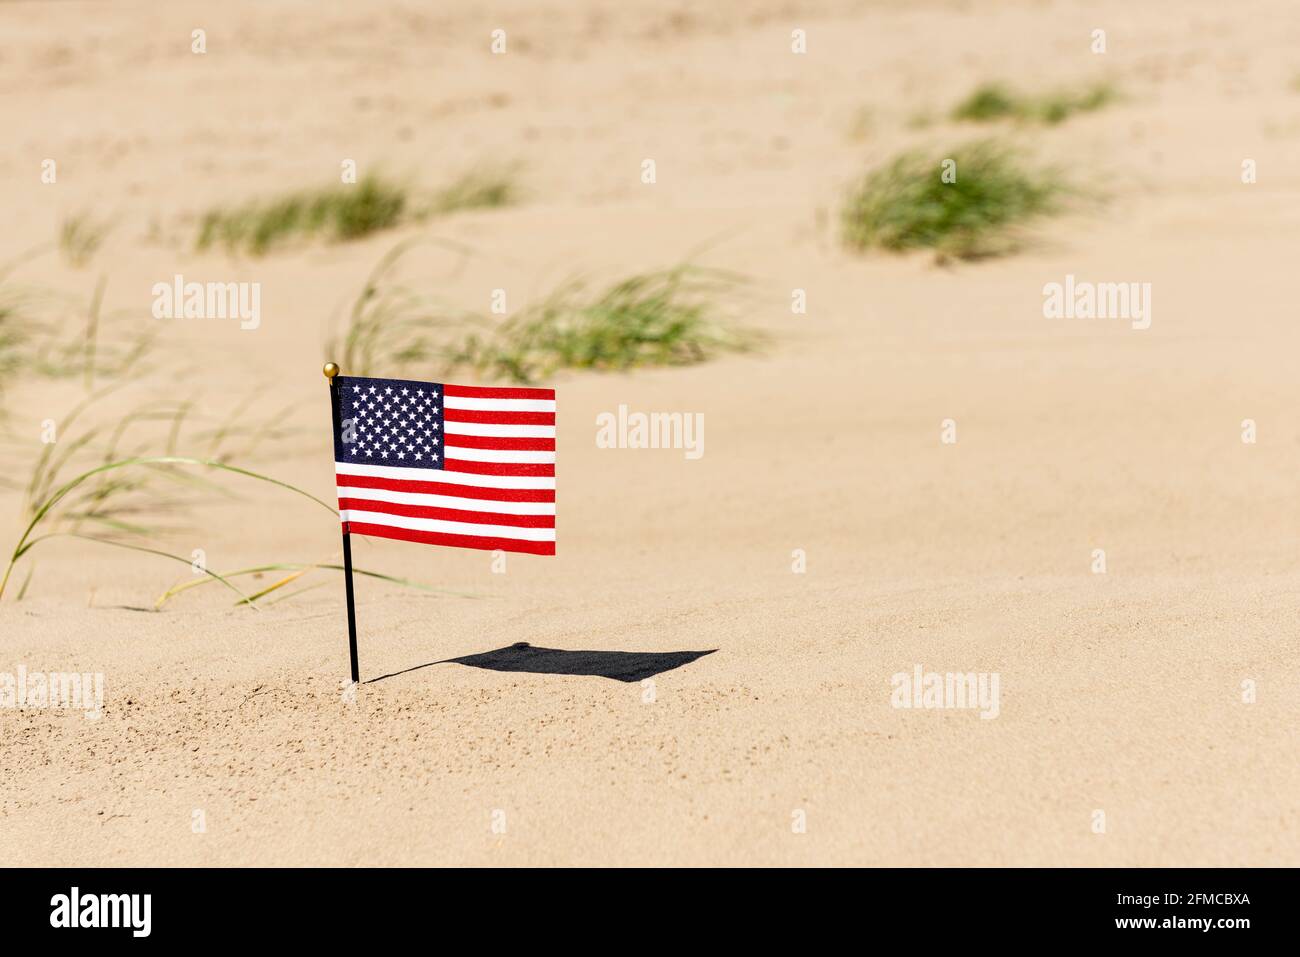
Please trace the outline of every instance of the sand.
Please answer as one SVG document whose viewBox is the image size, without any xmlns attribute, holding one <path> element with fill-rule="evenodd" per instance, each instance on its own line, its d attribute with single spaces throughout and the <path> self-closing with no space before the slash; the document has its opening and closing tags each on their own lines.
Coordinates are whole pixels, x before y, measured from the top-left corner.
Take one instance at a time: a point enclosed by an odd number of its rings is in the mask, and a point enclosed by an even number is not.
<svg viewBox="0 0 1300 957">
<path fill-rule="evenodd" d="M 487 553 L 358 540 L 357 564 L 445 588 L 437 594 L 359 579 L 360 687 L 348 692 L 342 578 L 317 571 L 310 589 L 254 612 L 217 586 L 192 589 L 152 612 L 153 600 L 190 570 L 156 557 L 71 539 L 41 543 L 25 598 L 0 601 L 0 670 L 102 673 L 103 716 L 50 708 L 0 708 L 0 844 L 10 865 L 1300 865 L 1300 704 L 1295 251 L 1300 240 L 1300 94 L 1290 87 L 1300 26 L 1287 2 L 1206 3 L 738 3 L 350 4 L 283 2 L 3 4 L 0 262 L 54 241 L 65 217 L 88 210 L 117 224 L 89 266 L 74 270 L 53 248 L 37 252 L 9 280 L 85 301 L 105 274 L 106 342 L 158 329 L 147 368 L 94 405 L 88 420 L 108 425 L 145 401 L 191 399 L 209 424 L 254 395 L 257 418 L 283 414 L 293 430 L 240 463 L 332 497 L 324 343 L 377 260 L 401 238 L 436 235 L 469 251 L 422 246 L 403 266 L 406 281 L 458 308 L 484 310 L 495 287 L 520 306 L 575 273 L 611 279 L 689 257 L 751 277 L 734 311 L 768 339 L 761 351 L 686 368 L 559 375 L 558 557 L 511 556 L 500 574 Z M 929 255 L 848 254 L 835 237 L 835 212 L 852 177 L 910 146 L 944 149 L 981 131 L 913 117 L 941 113 L 978 82 L 1001 77 L 1033 90 L 1111 78 L 1124 101 L 1054 127 L 993 127 L 1032 156 L 1060 164 L 1102 197 L 1042 226 L 1029 249 L 1007 258 L 941 267 Z M 526 200 L 336 245 L 308 245 L 256 259 L 192 250 L 194 219 L 208 207 L 333 181 L 346 158 L 432 188 L 481 163 L 519 163 Z M 231 498 L 202 497 L 170 517 L 169 551 L 204 550 L 213 569 L 338 559 L 338 525 L 319 505 L 227 475 Z M 4 382 L 6 473 L 20 488 L 0 489 L 0 542 L 15 542 L 44 419 L 61 421 L 86 392 L 79 378 L 50 379 L 24 367 Z M 193 280 L 261 282 L 260 328 L 150 319 L 150 287 L 179 273 Z M 618 409 L 704 413 L 706 453 L 596 448 L 596 415 Z M 1066 278 L 1152 284 L 1152 322 L 1044 319 L 1042 287 Z M 893 708 L 891 675 L 924 671 L 997 674 L 999 710 Z M 44 158 L 58 160 L 57 184 L 39 182 Z M 506 30 L 507 54 L 490 53 L 491 30 Z M 807 31 L 807 54 L 791 54 L 791 30 Z M 793 289 L 807 290 L 807 314 L 790 312 Z M 1088 49 L 1096 27 L 1108 31 L 1105 55 Z M 656 160 L 657 183 L 639 181 L 643 159 Z M 1245 158 L 1257 161 L 1258 183 L 1240 182 Z M 207 53 L 190 52 L 195 28 L 206 29 Z"/>
</svg>

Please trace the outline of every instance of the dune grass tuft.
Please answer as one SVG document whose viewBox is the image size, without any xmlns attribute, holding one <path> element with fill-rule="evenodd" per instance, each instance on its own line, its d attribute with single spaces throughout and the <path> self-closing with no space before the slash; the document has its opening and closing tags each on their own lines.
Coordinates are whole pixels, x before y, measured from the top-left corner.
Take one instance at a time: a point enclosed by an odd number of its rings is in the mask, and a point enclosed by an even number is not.
<svg viewBox="0 0 1300 957">
<path fill-rule="evenodd" d="M 469 209 L 496 208 L 511 205 L 517 202 L 521 196 L 514 169 L 502 167 L 480 169 L 469 172 L 435 193 L 428 205 L 422 211 L 423 216 L 442 216 Z"/>
<path fill-rule="evenodd" d="M 446 248 L 464 255 L 465 249 L 441 239 L 407 240 L 393 247 L 376 263 L 350 308 L 344 333 L 328 342 L 325 356 L 338 359 L 348 374 L 364 376 L 431 362 L 444 363 L 448 330 L 472 320 L 471 316 L 450 310 L 431 297 L 400 281 L 396 273 L 400 261 L 412 247 L 422 243 Z"/>
<path fill-rule="evenodd" d="M 981 85 L 952 109 L 951 118 L 958 121 L 983 122 L 1010 119 L 1054 125 L 1077 113 L 1095 111 L 1114 101 L 1118 97 L 1115 89 L 1109 83 L 1096 83 L 1079 91 L 1059 90 L 1037 96 L 1020 93 L 1000 83 L 987 83 Z"/>
<path fill-rule="evenodd" d="M 59 236 L 59 247 L 67 261 L 75 268 L 82 268 L 89 264 L 114 225 L 109 220 L 97 221 L 85 212 L 64 220 L 61 226 Z"/>
<path fill-rule="evenodd" d="M 186 562 L 190 561 L 152 546 L 151 540 L 164 532 L 166 519 L 189 511 L 197 501 L 190 492 L 226 491 L 181 466 L 194 466 L 251 477 L 304 495 L 332 512 L 333 508 L 305 491 L 231 463 L 223 448 L 226 436 L 208 446 L 209 458 L 177 455 L 182 429 L 195 404 L 168 400 L 140 405 L 100 427 L 83 428 L 82 419 L 123 383 L 119 381 L 88 395 L 58 420 L 59 441 L 43 444 L 26 485 L 24 517 L 30 523 L 15 547 L 0 587 L 1 596 L 15 564 L 40 542 L 53 538 L 74 538 L 127 548 Z M 129 435 L 154 422 L 149 436 Z"/>
<path fill-rule="evenodd" d="M 742 351 L 752 346 L 755 337 L 739 332 L 721 320 L 721 297 L 734 294 L 741 281 L 736 275 L 683 263 L 675 267 L 631 276 L 594 295 L 583 281 L 571 281 L 507 321 L 485 331 L 470 333 L 448 352 L 448 371 L 464 367 L 486 377 L 524 383 L 537 382 L 562 369 L 625 370 L 633 367 L 695 364 L 724 351 Z"/>
<path fill-rule="evenodd" d="M 106 315 L 102 308 L 108 277 L 100 276 L 88 302 L 84 304 L 71 297 L 43 288 L 21 287 L 0 281 L 0 372 L 17 369 L 50 378 L 82 377 L 88 390 L 97 378 L 124 377 L 135 373 L 150 350 L 156 337 L 156 327 L 136 321 L 135 315 L 118 311 Z M 119 333 L 129 319 L 131 333 L 124 335 Z M 115 334 L 106 338 L 101 332 L 110 325 Z"/>
<path fill-rule="evenodd" d="M 898 251 L 922 248 L 933 249 L 941 259 L 949 257 L 971 259 L 1011 252 L 1019 246 L 1017 227 L 1057 210 L 1064 186 L 1052 171 L 1033 171 L 1025 167 L 1007 148 L 989 140 L 963 146 L 942 159 L 917 152 L 908 153 L 866 175 L 851 191 L 842 213 L 843 240 L 852 250 L 875 248 Z M 953 182 L 943 182 L 944 158 L 953 160 Z"/>
<path fill-rule="evenodd" d="M 42 297 L 38 297 L 29 290 L 18 287 L 0 277 L 0 392 L 4 391 L 9 373 L 20 370 L 28 364 L 30 348 L 42 325 L 34 319 L 35 307 L 41 304 Z"/>
<path fill-rule="evenodd" d="M 396 245 L 377 263 L 351 307 L 343 334 L 330 339 L 325 357 L 338 359 L 347 374 L 362 375 L 418 370 L 422 374 L 450 375 L 467 370 L 486 378 L 531 384 L 561 369 L 621 370 L 639 366 L 688 364 L 703 361 L 720 352 L 744 350 L 757 342 L 759 337 L 736 330 L 722 318 L 744 280 L 732 274 L 686 264 L 629 277 L 601 291 L 593 291 L 586 281 L 572 280 L 507 320 L 455 309 L 404 284 L 395 277 L 398 262 L 416 240 Z M 464 248 L 440 240 L 423 240 L 464 254 Z"/>
<path fill-rule="evenodd" d="M 68 524 L 63 528 L 37 535 L 37 527 L 55 512 L 56 508 L 75 491 L 95 477 L 118 470 L 134 467 L 172 467 L 180 465 L 198 466 L 230 472 L 273 484 L 310 499 L 332 513 L 334 509 L 308 492 L 268 476 L 223 463 L 178 456 L 146 456 L 108 462 L 80 473 L 38 501 L 32 502 L 32 517 L 16 545 L 0 584 L 1 598 L 16 563 L 40 542 L 57 537 L 79 538 L 157 555 L 187 564 L 193 563 L 191 559 L 109 535 L 91 535 L 79 531 L 83 520 L 96 517 L 94 508 L 100 509 L 99 518 L 103 519 L 107 495 L 102 491 L 106 486 L 100 482 L 98 498 L 91 496 L 92 511 L 73 510 L 56 516 Z M 108 520 L 108 525 L 120 532 L 139 532 L 139 528 Z M 245 595 L 216 573 L 201 569 L 204 573 L 220 580 L 244 599 Z M 112 486 L 114 492 L 136 489 L 138 485 Z M 85 504 L 86 497 L 82 495 L 73 505 Z"/>
<path fill-rule="evenodd" d="M 302 191 L 269 201 L 259 201 L 228 209 L 209 210 L 200 221 L 197 248 L 202 250 L 219 245 L 232 252 L 242 251 L 257 256 L 300 240 L 323 239 L 336 242 L 353 240 L 407 223 L 469 209 L 501 207 L 516 202 L 520 196 L 513 168 L 474 170 L 423 199 L 405 184 L 376 175 L 367 176 L 354 185 L 341 184 L 319 189 Z"/>
<path fill-rule="evenodd" d="M 999 83 L 986 83 L 977 88 L 954 108 L 951 113 L 952 119 L 962 121 L 974 121 L 981 122 L 1017 116 L 1021 107 L 1021 101 L 1008 89 Z"/>
<path fill-rule="evenodd" d="M 0 300 L 0 377 L 18 367 L 21 347 L 25 339 L 18 309 L 11 303 Z"/>
<path fill-rule="evenodd" d="M 276 200 L 252 203 L 232 209 L 212 209 L 202 218 L 197 245 L 200 250 L 219 244 L 231 251 L 245 251 L 258 256 L 297 237 L 324 237 L 337 241 L 353 239 L 398 225 L 409 208 L 409 199 L 406 187 L 376 176 L 367 176 L 354 185 L 338 185 L 323 189 L 295 193 Z"/>
</svg>

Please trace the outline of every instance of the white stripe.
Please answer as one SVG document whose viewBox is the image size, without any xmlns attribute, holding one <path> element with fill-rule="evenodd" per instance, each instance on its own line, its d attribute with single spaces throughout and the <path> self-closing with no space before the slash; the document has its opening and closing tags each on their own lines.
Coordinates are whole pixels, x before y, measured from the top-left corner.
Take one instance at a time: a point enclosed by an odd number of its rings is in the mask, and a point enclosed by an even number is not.
<svg viewBox="0 0 1300 957">
<path fill-rule="evenodd" d="M 364 511 L 344 510 L 339 513 L 342 521 L 383 525 L 414 530 L 466 535 L 497 537 L 531 541 L 555 541 L 555 528 L 533 528 L 465 523 L 435 519 L 416 518 Z"/>
<path fill-rule="evenodd" d="M 555 476 L 499 476 L 447 471 L 376 465 L 365 463 L 336 463 L 336 475 L 353 475 L 428 482 L 439 482 L 488 488 L 517 489 L 555 489 Z"/>
<path fill-rule="evenodd" d="M 526 425 L 475 423 L 445 421 L 444 430 L 447 435 L 459 434 L 464 435 L 499 437 L 534 438 L 552 438 L 556 436 L 555 425 Z"/>
<path fill-rule="evenodd" d="M 451 508 L 460 510 L 519 515 L 555 515 L 555 502 L 514 502 L 397 491 L 381 489 L 340 486 L 338 490 L 338 499 L 351 498 L 427 507 Z"/>
<path fill-rule="evenodd" d="M 483 449 L 449 445 L 444 448 L 445 459 L 451 460 L 498 463 L 531 464 L 555 464 L 556 452 L 549 451 Z"/>
<path fill-rule="evenodd" d="M 498 412 L 555 412 L 556 408 L 555 400 L 454 397 L 444 397 L 444 408 L 465 410 Z"/>
</svg>

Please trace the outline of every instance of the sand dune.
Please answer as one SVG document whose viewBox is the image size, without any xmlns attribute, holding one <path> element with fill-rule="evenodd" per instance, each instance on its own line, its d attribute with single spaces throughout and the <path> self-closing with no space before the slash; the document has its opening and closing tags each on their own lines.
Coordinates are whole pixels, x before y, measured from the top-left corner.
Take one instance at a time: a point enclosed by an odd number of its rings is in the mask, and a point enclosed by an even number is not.
<svg viewBox="0 0 1300 957">
<path fill-rule="evenodd" d="M 763 348 L 688 367 L 558 377 L 558 556 L 510 556 L 499 574 L 487 553 L 358 540 L 357 564 L 437 586 L 439 594 L 358 580 L 362 686 L 349 692 L 341 578 L 317 571 L 302 593 L 251 611 L 218 585 L 183 591 L 155 614 L 154 599 L 191 572 L 164 559 L 67 538 L 34 548 L 27 594 L 0 600 L 0 671 L 102 673 L 102 718 L 53 707 L 0 708 L 0 840 L 12 865 L 448 864 L 1293 865 L 1300 863 L 1297 494 L 1300 465 L 1292 259 L 1300 237 L 1300 94 L 1291 86 L 1300 27 L 1287 3 L 1210 4 L 718 3 L 707 8 L 586 1 L 542 4 L 2 4 L 3 263 L 36 249 L 5 281 L 86 301 L 103 274 L 107 345 L 156 329 L 159 341 L 140 370 L 86 413 L 105 430 L 143 402 L 189 400 L 208 428 L 250 400 L 246 420 L 281 416 L 289 432 L 258 447 L 244 465 L 332 498 L 324 347 L 378 259 L 403 238 L 438 237 L 402 261 L 402 281 L 459 309 L 485 310 L 496 287 L 521 306 L 575 274 L 608 280 L 689 257 L 751 278 L 729 306 Z M 939 148 L 990 133 L 1065 169 L 1097 199 L 1042 224 L 1019 255 L 940 267 L 930 255 L 851 254 L 837 241 L 835 214 L 849 180 L 908 147 Z M 431 188 L 484 164 L 518 163 L 524 200 L 344 242 L 308 244 L 258 258 L 192 248 L 204 209 L 335 181 L 345 158 Z M 315 504 L 247 479 L 218 476 L 234 497 L 203 495 L 169 516 L 166 548 L 222 568 L 338 560 L 338 523 Z M 0 543 L 17 542 L 44 419 L 61 422 L 86 393 L 81 377 L 49 378 L 26 366 L 6 377 Z M 978 82 L 1001 78 L 1034 90 L 1106 77 L 1124 92 L 1119 103 L 1055 126 L 960 127 L 941 116 Z M 198 281 L 261 283 L 260 327 L 150 318 L 150 287 L 179 274 Z M 705 454 L 596 447 L 596 417 L 619 408 L 704 414 Z M 1043 318 L 1043 286 L 1066 279 L 1151 284 L 1152 322 Z M 999 675 L 999 712 L 893 707 L 891 678 L 922 670 Z M 62 221 L 85 210 L 116 224 L 89 265 L 76 270 L 53 248 Z M 808 54 L 791 54 L 791 30 L 807 31 Z M 807 314 L 791 314 L 791 290 L 806 290 Z M 45 158 L 58 160 L 57 184 L 40 182 Z M 506 30 L 507 54 L 490 53 L 492 30 Z M 1088 50 L 1096 27 L 1107 30 L 1107 53 Z M 657 183 L 640 182 L 643 159 L 656 160 Z M 1258 183 L 1240 181 L 1245 158 L 1257 161 Z"/>
</svg>

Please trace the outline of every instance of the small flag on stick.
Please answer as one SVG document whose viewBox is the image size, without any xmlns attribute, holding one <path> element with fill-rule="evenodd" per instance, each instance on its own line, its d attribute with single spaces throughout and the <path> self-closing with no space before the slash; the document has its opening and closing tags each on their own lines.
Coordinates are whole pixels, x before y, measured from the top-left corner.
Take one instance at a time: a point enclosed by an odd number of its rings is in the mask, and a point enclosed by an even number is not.
<svg viewBox="0 0 1300 957">
<path fill-rule="evenodd" d="M 555 392 L 549 389 L 476 387 L 398 379 L 340 376 L 337 365 L 329 362 L 323 371 L 330 381 L 333 412 L 335 471 L 343 536 L 353 682 L 358 680 L 350 541 L 350 533 L 436 545 L 555 555 Z"/>
</svg>

